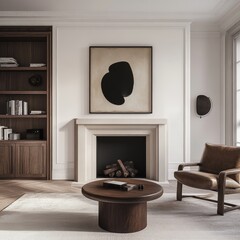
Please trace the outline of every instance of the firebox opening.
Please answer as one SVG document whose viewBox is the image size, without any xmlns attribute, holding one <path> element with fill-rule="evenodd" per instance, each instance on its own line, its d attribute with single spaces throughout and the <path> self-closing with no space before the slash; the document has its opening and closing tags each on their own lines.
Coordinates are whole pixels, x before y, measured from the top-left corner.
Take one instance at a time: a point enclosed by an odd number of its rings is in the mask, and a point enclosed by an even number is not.
<svg viewBox="0 0 240 240">
<path fill-rule="evenodd" d="M 117 160 L 121 160 L 123 163 L 130 162 L 134 165 L 134 167 L 137 171 L 136 176 L 133 177 L 140 178 L 146 178 L 146 136 L 139 136 L 135 137 L 129 136 L 107 136 L 101 137 L 97 136 L 97 167 L 96 174 L 97 178 L 111 177 L 104 174 L 104 168 L 105 170 L 107 165 L 118 164 Z"/>
</svg>

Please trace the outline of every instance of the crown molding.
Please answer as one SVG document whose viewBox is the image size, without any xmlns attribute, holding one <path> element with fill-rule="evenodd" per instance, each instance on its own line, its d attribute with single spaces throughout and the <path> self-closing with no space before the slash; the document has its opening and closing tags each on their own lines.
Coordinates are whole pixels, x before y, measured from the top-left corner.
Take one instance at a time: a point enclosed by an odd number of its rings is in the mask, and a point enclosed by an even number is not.
<svg viewBox="0 0 240 240">
<path fill-rule="evenodd" d="M 219 24 L 222 31 L 226 31 L 232 27 L 233 25 L 239 21 L 240 21 L 240 2 L 236 7 L 231 10 L 219 21 L 221 23 Z"/>
<path fill-rule="evenodd" d="M 191 22 L 189 21 L 180 20 L 172 19 L 174 20 L 169 20 L 147 16 L 133 15 L 131 16 L 127 15 L 115 16 L 110 15 L 106 16 L 101 14 L 95 15 L 90 14 L 74 15 L 69 16 L 69 13 L 65 12 L 61 14 L 54 12 L 1 12 L 0 10 L 0 15 L 1 25 L 47 25 L 76 26 L 134 26 L 169 27 L 183 27 L 190 26 Z"/>
<path fill-rule="evenodd" d="M 28 18 L 49 19 L 57 21 L 63 20 L 66 21 L 101 21 L 105 20 L 110 21 L 121 21 L 138 20 L 140 19 L 146 21 L 152 20 L 171 21 L 179 21 L 214 22 L 216 18 L 215 14 L 189 13 L 190 12 L 182 13 L 176 13 L 146 12 L 98 12 L 89 12 L 67 11 L 0 11 L 0 19 L 17 19 Z"/>
</svg>

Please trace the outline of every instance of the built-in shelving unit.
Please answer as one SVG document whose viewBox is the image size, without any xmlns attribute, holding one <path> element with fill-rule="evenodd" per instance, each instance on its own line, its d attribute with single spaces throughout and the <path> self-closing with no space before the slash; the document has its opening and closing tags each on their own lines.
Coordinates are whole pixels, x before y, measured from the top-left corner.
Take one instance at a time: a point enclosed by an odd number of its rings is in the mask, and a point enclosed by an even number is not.
<svg viewBox="0 0 240 240">
<path fill-rule="evenodd" d="M 15 59 L 19 65 L 16 67 L 0 67 L 0 126 L 5 126 L 11 129 L 15 133 L 20 133 L 20 140 L 0 140 L 0 178 L 15 178 L 38 179 L 50 179 L 51 165 L 51 79 L 51 55 L 52 28 L 47 26 L 36 26 L 32 27 L 28 26 L 25 27 L 21 26 L 2 26 L 0 29 L 0 57 L 11 57 Z M 27 103 L 28 109 L 27 114 L 21 115 L 9 113 L 7 109 L 7 103 L 12 100 L 19 100 Z M 40 139 L 27 139 L 27 129 L 42 129 L 44 136 Z M 30 79 L 36 76 L 40 79 L 40 83 L 35 85 L 30 83 Z M 44 67 L 30 67 L 30 63 L 45 63 Z M 30 110 L 39 110 L 44 112 L 44 114 L 30 114 Z"/>
</svg>

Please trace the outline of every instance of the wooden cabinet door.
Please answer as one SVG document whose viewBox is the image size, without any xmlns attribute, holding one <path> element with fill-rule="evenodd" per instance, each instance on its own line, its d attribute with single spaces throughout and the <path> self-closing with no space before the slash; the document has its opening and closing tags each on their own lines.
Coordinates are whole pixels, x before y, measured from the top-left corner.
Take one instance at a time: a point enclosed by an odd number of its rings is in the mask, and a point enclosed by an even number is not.
<svg viewBox="0 0 240 240">
<path fill-rule="evenodd" d="M 0 178 L 6 178 L 13 177 L 14 175 L 14 155 L 14 151 L 15 145 L 13 144 L 2 144 L 1 142 L 0 149 Z"/>
<path fill-rule="evenodd" d="M 32 143 L 17 143 L 16 146 L 16 177 L 23 178 L 46 178 L 46 143 L 34 143 L 30 142 Z"/>
</svg>

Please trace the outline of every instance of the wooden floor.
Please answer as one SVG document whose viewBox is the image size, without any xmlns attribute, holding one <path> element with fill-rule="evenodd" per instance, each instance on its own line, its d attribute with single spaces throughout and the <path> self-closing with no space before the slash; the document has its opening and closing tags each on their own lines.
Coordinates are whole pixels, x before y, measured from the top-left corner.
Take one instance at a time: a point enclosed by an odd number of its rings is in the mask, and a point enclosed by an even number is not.
<svg viewBox="0 0 240 240">
<path fill-rule="evenodd" d="M 32 180 L 0 180 L 0 211 L 1 211 L 13 202 L 26 193 L 38 192 L 38 193 L 42 192 L 57 193 L 57 192 L 64 193 L 81 192 L 81 189 L 73 184 L 72 185 L 72 181 L 54 181 Z"/>
</svg>

